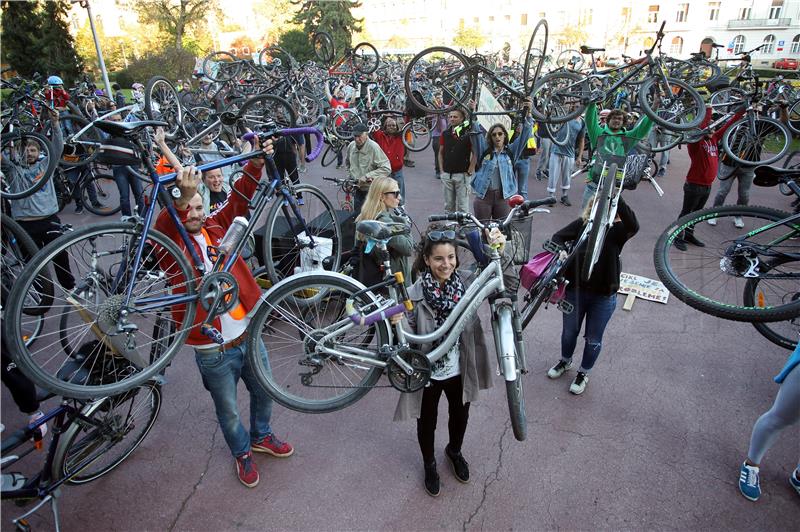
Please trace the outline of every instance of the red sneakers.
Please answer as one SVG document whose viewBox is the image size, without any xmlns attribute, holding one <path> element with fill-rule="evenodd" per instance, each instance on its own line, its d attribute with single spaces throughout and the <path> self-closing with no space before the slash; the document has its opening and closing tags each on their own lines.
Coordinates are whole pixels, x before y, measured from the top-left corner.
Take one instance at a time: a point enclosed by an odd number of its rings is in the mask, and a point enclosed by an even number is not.
<svg viewBox="0 0 800 532">
<path fill-rule="evenodd" d="M 290 457 L 293 453 L 293 449 L 291 445 L 285 442 L 278 440 L 272 433 L 263 438 L 260 442 L 255 442 L 251 444 L 251 449 L 255 452 L 266 453 L 276 457 Z"/>
<path fill-rule="evenodd" d="M 256 486 L 259 482 L 259 474 L 252 458 L 252 452 L 247 452 L 247 453 L 236 458 L 236 467 L 239 480 L 246 486 L 251 488 Z"/>
</svg>

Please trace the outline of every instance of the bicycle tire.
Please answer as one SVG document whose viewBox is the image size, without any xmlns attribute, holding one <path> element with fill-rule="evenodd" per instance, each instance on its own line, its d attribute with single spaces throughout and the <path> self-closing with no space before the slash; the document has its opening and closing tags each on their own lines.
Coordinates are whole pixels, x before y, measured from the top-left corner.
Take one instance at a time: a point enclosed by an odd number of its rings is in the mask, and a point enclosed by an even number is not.
<svg viewBox="0 0 800 532">
<path fill-rule="evenodd" d="M 406 95 L 416 107 L 430 114 L 444 114 L 460 105 L 463 106 L 472 93 L 475 79 L 469 68 L 469 60 L 452 48 L 441 46 L 434 46 L 419 52 L 409 63 L 404 74 L 404 86 Z M 434 88 L 441 91 L 443 104 L 440 108 L 433 103 L 432 92 L 428 95 L 430 102 L 425 99 L 426 95 L 415 89 L 414 84 L 418 81 L 413 79 L 419 63 L 431 64 L 424 69 L 429 82 Z M 434 60 L 434 57 L 442 57 L 442 59 Z M 431 59 L 425 59 L 430 53 Z"/>
<path fill-rule="evenodd" d="M 12 288 L 18 281 L 27 263 L 35 256 L 39 249 L 26 230 L 9 216 L 3 213 L 0 217 L 0 230 L 2 230 L 2 252 L 0 256 L 0 265 L 2 273 L 2 292 L 0 292 L 0 306 L 5 309 Z M 35 294 L 37 300 L 35 305 L 25 305 L 23 311 L 26 315 L 41 316 L 52 306 L 53 294 L 52 272 L 40 275 Z M 27 342 L 38 333 L 39 327 L 34 326 L 32 331 L 23 339 Z"/>
<path fill-rule="evenodd" d="M 99 205 L 94 204 L 91 197 L 91 190 L 93 186 L 96 191 L 108 188 L 111 186 L 117 187 L 115 181 L 112 176 L 96 175 L 84 179 L 81 185 L 80 194 L 83 207 L 91 213 L 101 216 L 111 216 L 121 211 L 121 204 L 118 202 L 113 202 L 108 206 L 104 205 L 96 196 L 94 199 Z"/>
<path fill-rule="evenodd" d="M 23 273 L 22 281 L 16 284 L 9 295 L 9 306 L 5 311 L 2 326 L 12 356 L 21 370 L 36 384 L 58 395 L 80 399 L 91 399 L 119 394 L 150 380 L 165 368 L 183 345 L 192 327 L 179 327 L 182 322 L 193 323 L 197 302 L 193 300 L 174 308 L 176 327 L 171 337 L 154 338 L 149 334 L 156 329 L 154 324 L 165 319 L 158 311 L 150 318 L 147 309 L 129 312 L 127 322 L 136 328 L 117 333 L 119 311 L 128 285 L 126 279 L 130 261 L 142 231 L 133 221 L 92 225 L 62 236 L 46 246 L 33 257 Z M 72 259 L 70 267 L 76 288 L 68 288 L 54 282 L 54 312 L 45 318 L 53 323 L 61 323 L 63 309 L 72 309 L 68 323 L 71 338 L 85 347 L 78 359 L 72 351 L 61 354 L 52 350 L 55 340 L 36 348 L 36 342 L 29 347 L 23 345 L 23 339 L 31 326 L 23 311 L 28 293 L 39 273 L 54 267 L 52 259 L 62 252 Z M 195 293 L 194 271 L 176 244 L 159 232 L 150 230 L 133 297 L 151 298 L 179 292 L 192 297 Z M 65 375 L 61 374 L 67 364 L 77 362 L 82 378 L 75 382 L 75 372 Z M 118 274 L 122 283 L 115 288 L 112 283 Z M 150 349 L 147 360 L 143 350 Z"/>
<path fill-rule="evenodd" d="M 674 69 L 670 69 L 670 76 L 685 80 L 694 88 L 701 88 L 706 86 L 721 75 L 721 70 L 718 65 L 707 60 L 694 60 L 681 63 Z"/>
<path fill-rule="evenodd" d="M 727 113 L 732 112 L 733 108 L 741 104 L 746 103 L 747 93 L 741 89 L 734 87 L 726 87 L 714 92 L 710 97 L 709 102 L 713 107 L 716 112 L 723 113 Z"/>
<path fill-rule="evenodd" d="M 790 129 L 795 135 L 800 135 L 800 99 L 798 99 L 790 106 L 787 112 L 788 116 L 787 125 Z"/>
<path fill-rule="evenodd" d="M 250 325 L 250 334 L 247 341 L 248 356 L 255 375 L 261 385 L 277 403 L 292 410 L 308 413 L 322 413 L 340 410 L 360 399 L 376 384 L 382 373 L 382 369 L 361 364 L 348 364 L 334 356 L 313 357 L 310 351 L 324 329 L 344 317 L 346 299 L 365 288 L 362 284 L 342 274 L 331 272 L 309 272 L 285 279 L 274 286 L 265 296 Z M 388 343 L 389 334 L 386 321 L 380 321 L 367 327 L 355 326 L 336 338 L 335 344 L 340 350 L 352 345 L 364 351 L 374 351 L 377 359 L 378 348 Z M 370 291 L 365 291 L 355 298 L 356 304 L 364 308 L 378 304 L 378 298 Z M 260 341 L 264 342 L 269 355 L 267 368 L 259 355 Z M 297 370 L 314 366 L 317 372 L 304 378 Z M 317 290 L 323 297 L 303 298 L 310 290 Z"/>
<path fill-rule="evenodd" d="M 751 323 L 759 333 L 774 344 L 789 350 L 794 350 L 797 346 L 800 335 L 800 317 L 784 321 L 766 323 L 760 322 Z M 767 296 L 764 290 L 759 289 L 760 278 L 748 279 L 745 285 L 743 300 L 745 304 L 764 306 Z M 782 265 L 788 260 L 784 258 L 778 258 L 763 264 L 762 271 L 768 271 L 774 267 Z M 782 295 L 792 300 L 800 299 L 800 289 L 796 293 Z"/>
<path fill-rule="evenodd" d="M 526 416 L 521 374 L 513 381 L 505 381 L 507 399 L 512 429 L 515 439 L 519 441 L 524 441 L 527 437 L 527 420 Z"/>
<path fill-rule="evenodd" d="M 764 116 L 745 116 L 729 127 L 722 136 L 722 143 L 725 153 L 734 161 L 739 164 L 751 166 L 772 164 L 784 157 L 791 147 L 792 135 L 788 128 L 780 121 Z M 734 151 L 732 144 L 737 147 Z M 752 129 L 750 126 L 752 119 Z"/>
<path fill-rule="evenodd" d="M 169 123 L 169 129 L 165 129 L 165 132 L 168 137 L 173 138 L 181 128 L 183 112 L 177 91 L 169 80 L 160 76 L 154 76 L 149 79 L 145 88 L 145 113 L 148 119 L 164 121 Z"/>
<path fill-rule="evenodd" d="M 210 80 L 218 82 L 225 82 L 230 81 L 237 77 L 241 71 L 241 62 L 232 54 L 225 51 L 217 51 L 209 54 L 204 58 L 202 65 L 203 74 Z"/>
<path fill-rule="evenodd" d="M 320 31 L 315 33 L 312 39 L 312 45 L 316 58 L 324 64 L 328 64 L 332 62 L 335 56 L 335 48 L 332 36 L 328 32 Z"/>
<path fill-rule="evenodd" d="M 581 267 L 581 277 L 583 281 L 587 282 L 590 277 L 597 259 L 602 250 L 607 229 L 607 225 L 610 202 L 616 177 L 617 163 L 612 163 L 609 167 L 606 175 L 602 177 L 601 188 L 596 196 L 595 203 L 600 202 L 596 207 L 592 221 L 592 225 L 587 242 L 586 251 Z"/>
<path fill-rule="evenodd" d="M 64 132 L 64 147 L 61 157 L 60 164 L 65 167 L 79 167 L 88 164 L 96 159 L 100 152 L 99 148 L 102 143 L 102 138 L 99 130 L 95 126 L 91 126 L 77 139 L 73 139 L 73 134 L 67 131 Z M 77 133 L 90 123 L 83 116 L 70 115 L 65 115 L 60 118 L 59 123 L 63 129 L 68 124 L 72 124 L 72 130 Z M 67 142 L 70 140 L 74 142 Z"/>
<path fill-rule="evenodd" d="M 549 28 L 546 19 L 542 18 L 537 23 L 530 37 L 525 57 L 523 68 L 523 85 L 526 96 L 531 93 L 535 84 L 539 77 L 545 58 L 545 53 L 542 51 L 547 50 Z M 538 57 L 532 54 L 532 50 L 539 50 Z M 542 34 L 538 34 L 541 30 Z"/>
<path fill-rule="evenodd" d="M 425 120 L 411 120 L 403 126 L 401 133 L 402 143 L 409 151 L 416 152 L 420 152 L 425 151 L 432 143 L 431 128 L 426 124 Z"/>
<path fill-rule="evenodd" d="M 531 95 L 533 102 L 531 113 L 534 118 L 541 122 L 547 122 L 556 124 L 566 122 L 583 114 L 586 108 L 585 102 L 589 94 L 589 88 L 586 78 L 580 74 L 568 71 L 558 71 L 544 76 L 535 83 Z"/>
<path fill-rule="evenodd" d="M 297 122 L 297 117 L 295 112 L 290 103 L 284 99 L 275 95 L 269 94 L 261 94 L 247 99 L 241 106 L 239 110 L 239 119 L 242 121 L 243 125 L 253 131 L 261 131 L 268 122 L 273 121 L 281 128 L 288 128 L 295 127 Z"/>
<path fill-rule="evenodd" d="M 663 79 L 657 76 L 647 78 L 640 86 L 637 99 L 642 110 L 652 121 L 674 131 L 687 131 L 699 127 L 705 116 L 705 102 L 700 94 L 686 82 L 672 78 L 667 78 L 667 86 L 662 85 Z M 661 106 L 665 100 L 665 93 L 669 93 L 669 100 L 673 105 L 666 108 L 660 106 L 655 110 L 650 100 L 651 93 L 656 89 L 661 97 Z M 677 97 L 681 100 L 672 100 Z"/>
<path fill-rule="evenodd" d="M 559 68 L 564 68 L 573 71 L 580 71 L 582 68 L 585 62 L 583 55 L 579 50 L 573 49 L 566 49 L 559 53 L 554 64 Z"/>
<path fill-rule="evenodd" d="M 376 48 L 370 42 L 361 42 L 354 47 L 352 54 L 352 60 L 357 71 L 365 75 L 372 74 L 378 67 L 380 63 L 380 57 Z"/>
<path fill-rule="evenodd" d="M 336 111 L 331 120 L 331 130 L 336 137 L 345 141 L 351 141 L 354 137 L 353 129 L 356 125 L 363 124 L 363 121 L 360 115 L 355 111 L 351 109 L 341 109 Z"/>
<path fill-rule="evenodd" d="M 40 157 L 47 158 L 47 165 L 41 175 L 34 180 L 33 184 L 25 183 L 16 173 L 4 175 L 0 185 L 0 197 L 9 200 L 16 200 L 28 197 L 39 191 L 50 182 L 59 162 L 59 157 L 55 155 L 50 141 L 43 134 L 32 132 L 14 131 L 14 132 L 2 135 L 2 145 L 0 149 L 3 159 L 10 162 L 16 167 L 24 164 L 17 165 L 16 161 L 24 161 L 26 156 L 25 152 L 27 144 L 35 141 L 40 147 Z M 27 162 L 23 165 L 27 168 Z"/>
<path fill-rule="evenodd" d="M 98 423 L 99 427 L 79 418 L 74 419 L 62 436 L 56 449 L 51 470 L 53 479 L 59 480 L 66 478 L 66 483 L 76 485 L 86 484 L 107 474 L 124 462 L 145 439 L 154 425 L 159 414 L 162 402 L 161 386 L 151 381 L 120 395 L 100 399 L 85 406 L 81 411 L 82 416 Z M 109 463 L 105 461 L 109 459 L 108 452 L 116 449 L 121 453 L 111 458 Z M 78 471 L 72 470 L 86 460 L 86 465 Z M 132 440 L 129 436 L 132 431 L 137 431 Z"/>
<path fill-rule="evenodd" d="M 332 145 L 328 144 L 325 149 L 321 158 L 321 163 L 322 167 L 327 167 L 334 163 L 333 162 L 338 160 L 338 154 L 341 150 L 338 151 L 334 149 Z"/>
<path fill-rule="evenodd" d="M 296 268 L 311 267 L 306 263 L 312 258 L 307 255 L 304 256 L 305 244 L 298 243 L 299 236 L 293 235 L 285 215 L 290 212 L 292 224 L 296 223 L 294 214 L 288 206 L 284 205 L 284 199 L 278 194 L 267 216 L 263 244 L 263 255 L 269 278 L 274 285 L 281 280 L 294 274 Z M 314 237 L 322 237 L 331 241 L 331 256 L 333 260 L 330 267 L 332 271 L 338 271 L 341 259 L 342 248 L 342 230 L 337 218 L 334 207 L 323 191 L 312 185 L 302 184 L 292 187 L 292 192 L 295 197 L 303 196 L 304 205 L 298 207 L 308 228 L 312 231 Z M 321 261 L 323 257 L 315 257 Z"/>
<path fill-rule="evenodd" d="M 770 322 L 788 320 L 800 315 L 800 301 L 769 307 L 761 307 L 745 304 L 743 300 L 744 286 L 747 281 L 740 273 L 744 264 L 739 258 L 727 256 L 741 248 L 730 248 L 734 240 L 772 222 L 787 218 L 790 214 L 779 210 L 756 206 L 723 206 L 694 212 L 675 221 L 660 235 L 654 249 L 654 262 L 657 275 L 671 293 L 688 305 L 705 313 L 728 320 L 749 322 L 756 321 Z M 782 226 L 747 239 L 756 244 L 773 247 L 783 242 L 791 243 L 785 248 L 797 249 L 800 245 L 789 239 L 800 232 L 800 225 L 792 229 Z M 691 248 L 691 252 L 681 252 L 673 246 L 674 240 L 687 229 L 691 229 L 695 237 L 707 244 L 702 248 Z M 794 293 L 797 281 L 790 278 L 781 293 Z M 744 228 L 734 228 L 733 217 L 742 217 Z M 718 222 L 712 227 L 704 222 L 713 218 Z"/>
</svg>

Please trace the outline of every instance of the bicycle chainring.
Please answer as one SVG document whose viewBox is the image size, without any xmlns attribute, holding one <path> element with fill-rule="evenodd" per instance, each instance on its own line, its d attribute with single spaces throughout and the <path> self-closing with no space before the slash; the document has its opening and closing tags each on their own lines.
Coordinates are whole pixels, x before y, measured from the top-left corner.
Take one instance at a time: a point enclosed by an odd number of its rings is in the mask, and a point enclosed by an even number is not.
<svg viewBox="0 0 800 532">
<path fill-rule="evenodd" d="M 205 311 L 209 311 L 216 298 L 221 296 L 221 302 L 217 310 L 220 313 L 228 312 L 238 304 L 239 285 L 235 278 L 231 273 L 225 272 L 214 272 L 207 275 L 202 279 L 199 292 L 200 302 Z"/>
<path fill-rule="evenodd" d="M 400 350 L 397 356 L 412 367 L 413 371 L 410 375 L 406 373 L 404 369 L 393 360 L 390 360 L 388 366 L 388 378 L 392 386 L 399 391 L 406 393 L 414 392 L 420 390 L 427 384 L 430 379 L 431 373 L 431 365 L 429 360 L 420 351 L 406 348 Z"/>
</svg>

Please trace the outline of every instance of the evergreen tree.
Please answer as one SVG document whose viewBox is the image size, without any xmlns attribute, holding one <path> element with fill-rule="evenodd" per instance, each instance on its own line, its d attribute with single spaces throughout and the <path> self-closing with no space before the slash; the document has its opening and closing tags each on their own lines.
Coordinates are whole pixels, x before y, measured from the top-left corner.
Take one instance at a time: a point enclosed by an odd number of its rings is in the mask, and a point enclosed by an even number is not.
<svg viewBox="0 0 800 532">
<path fill-rule="evenodd" d="M 302 62 L 310 59 L 314 59 L 314 51 L 310 43 L 307 34 L 302 30 L 296 29 L 287 31 L 280 36 L 277 43 L 279 47 L 285 50 L 298 61 Z"/>
<path fill-rule="evenodd" d="M 39 29 L 42 23 L 42 17 L 36 1 L 11 2 L 6 1 L 1 3 L 2 11 L 2 62 L 8 65 L 20 75 L 26 77 L 30 77 L 36 72 L 41 70 L 35 59 L 41 55 L 40 48 Z"/>
<path fill-rule="evenodd" d="M 337 58 L 348 48 L 352 45 L 351 41 L 354 33 L 361 31 L 361 24 L 364 19 L 355 19 L 351 12 L 352 8 L 360 7 L 360 2 L 356 0 L 341 0 L 339 1 L 315 2 L 305 2 L 295 17 L 294 22 L 302 25 L 307 35 L 312 35 L 317 31 L 325 31 L 331 34 L 334 41 L 335 51 Z"/>
<path fill-rule="evenodd" d="M 70 8 L 69 0 L 50 0 L 45 2 L 42 11 L 43 18 L 41 28 L 38 33 L 40 39 L 41 49 L 39 57 L 44 73 L 59 75 L 68 83 L 77 79 L 83 70 L 83 64 L 76 51 L 74 40 L 69 31 L 67 20 Z"/>
</svg>

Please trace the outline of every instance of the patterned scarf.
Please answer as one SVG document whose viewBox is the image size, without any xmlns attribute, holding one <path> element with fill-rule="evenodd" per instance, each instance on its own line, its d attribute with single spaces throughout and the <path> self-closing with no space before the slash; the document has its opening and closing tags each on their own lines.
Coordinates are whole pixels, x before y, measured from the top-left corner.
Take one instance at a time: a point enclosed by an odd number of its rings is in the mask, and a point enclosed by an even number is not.
<svg viewBox="0 0 800 532">
<path fill-rule="evenodd" d="M 450 278 L 442 286 L 433 276 L 429 269 L 421 276 L 421 284 L 425 300 L 434 310 L 437 327 L 442 325 L 455 307 L 460 301 L 464 294 L 465 288 L 458 272 L 454 272 Z"/>
</svg>

